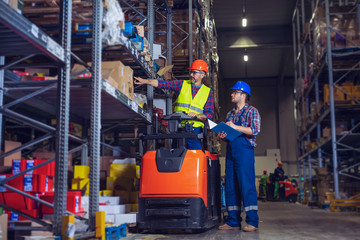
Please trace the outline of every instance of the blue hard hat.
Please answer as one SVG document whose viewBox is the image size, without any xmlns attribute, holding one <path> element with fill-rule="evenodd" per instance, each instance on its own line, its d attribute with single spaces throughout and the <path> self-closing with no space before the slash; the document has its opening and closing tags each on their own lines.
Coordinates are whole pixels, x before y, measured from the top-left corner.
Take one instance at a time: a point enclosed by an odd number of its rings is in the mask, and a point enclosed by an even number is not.
<svg viewBox="0 0 360 240">
<path fill-rule="evenodd" d="M 251 95 L 250 86 L 246 83 L 242 81 L 237 81 L 239 82 L 236 82 L 233 88 L 230 89 L 236 90 L 240 90 L 246 93 L 250 96 Z"/>
</svg>

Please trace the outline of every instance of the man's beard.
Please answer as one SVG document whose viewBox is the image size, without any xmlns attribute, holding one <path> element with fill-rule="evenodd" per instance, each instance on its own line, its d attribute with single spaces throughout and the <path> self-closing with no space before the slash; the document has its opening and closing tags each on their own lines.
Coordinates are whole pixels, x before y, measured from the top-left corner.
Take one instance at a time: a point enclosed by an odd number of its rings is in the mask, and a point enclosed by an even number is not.
<svg viewBox="0 0 360 240">
<path fill-rule="evenodd" d="M 191 83 L 195 84 L 198 80 L 194 79 L 191 79 Z"/>
</svg>

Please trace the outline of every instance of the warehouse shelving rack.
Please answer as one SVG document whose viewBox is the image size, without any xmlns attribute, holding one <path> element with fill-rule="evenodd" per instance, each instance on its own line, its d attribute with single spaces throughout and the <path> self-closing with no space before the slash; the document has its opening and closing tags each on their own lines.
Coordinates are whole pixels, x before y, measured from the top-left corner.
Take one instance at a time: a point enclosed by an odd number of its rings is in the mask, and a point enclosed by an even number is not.
<svg viewBox="0 0 360 240">
<path fill-rule="evenodd" d="M 76 50 L 76 43 L 70 44 L 72 40 L 71 32 L 72 6 L 71 1 L 61 1 L 59 17 L 62 21 L 59 32 L 61 44 L 59 44 L 40 28 L 10 8 L 10 7 L 0 0 L 0 57 L 0 82 L 1 86 L 0 97 L 1 114 L 0 121 L 3 122 L 3 115 L 29 126 L 40 132 L 45 132 L 44 135 L 0 156 L 2 158 L 16 152 L 35 145 L 42 141 L 56 138 L 56 158 L 50 159 L 46 162 L 13 176 L 13 178 L 51 162 L 55 160 L 57 169 L 56 178 L 55 201 L 53 205 L 35 198 L 25 193 L 20 193 L 48 206 L 54 206 L 54 221 L 52 225 L 26 215 L 22 215 L 44 226 L 41 230 L 50 230 L 56 235 L 61 235 L 62 227 L 62 217 L 66 213 L 67 170 L 68 154 L 81 151 L 83 164 L 87 163 L 88 150 L 90 153 L 90 177 L 89 232 L 81 234 L 81 237 L 94 236 L 95 222 L 95 213 L 98 209 L 100 144 L 110 148 L 113 147 L 100 141 L 102 121 L 127 120 L 132 119 L 132 123 L 139 123 L 147 125 L 147 132 L 152 133 L 152 102 L 154 95 L 152 87 L 147 87 L 148 111 L 145 111 L 108 83 L 101 79 L 101 61 L 103 52 L 101 41 L 101 27 L 102 5 L 100 1 L 92 0 L 93 34 L 91 48 L 92 72 L 92 81 L 88 79 L 74 79 L 77 75 L 91 70 L 83 60 L 90 60 L 81 51 L 77 51 L 76 55 L 70 51 Z M 57 81 L 28 82 L 20 81 L 20 77 L 6 69 L 16 66 L 24 65 L 24 61 L 40 54 L 51 59 L 53 65 L 59 69 L 60 75 Z M 118 51 L 117 56 L 124 56 L 124 62 L 130 59 L 129 63 L 138 76 L 155 77 L 151 67 L 129 42 L 124 42 L 120 49 L 107 48 L 105 52 Z M 15 105 L 24 103 L 57 119 L 57 128 L 9 109 Z M 69 118 L 82 123 L 86 126 L 90 123 L 90 139 L 82 138 L 68 134 Z M 151 55 L 153 42 L 154 26 L 154 0 L 148 0 L 147 5 L 147 16 L 143 23 L 147 22 L 149 28 L 148 33 Z M 168 46 L 171 46 L 172 39 L 171 8 L 166 1 L 162 1 L 165 5 L 167 17 L 167 38 Z M 70 59 L 87 66 L 87 70 L 77 74 L 70 76 Z M 19 56 L 23 57 L 5 65 L 5 57 Z M 0 184 L 16 192 L 20 192 L 5 183 L 10 179 L 0 180 Z M 13 98 L 13 102 L 3 104 L 3 96 Z M 167 113 L 171 113 L 171 99 L 167 97 Z M 172 57 L 172 49 L 168 49 L 166 53 L 171 65 Z M 192 12 L 193 0 L 189 0 L 189 11 Z M 75 148 L 69 149 L 69 142 L 77 144 Z M 20 214 L 20 212 L 3 205 L 1 206 Z M 84 45 L 85 52 L 90 49 L 90 45 Z M 189 64 L 192 60 L 192 55 L 189 53 Z M 212 19 L 213 29 L 215 31 L 214 21 Z M 189 21 L 189 30 L 191 26 L 192 21 Z M 191 35 L 188 40 L 192 42 Z M 214 62 L 209 65 L 214 67 Z M 87 132 L 86 127 L 82 132 Z M 194 3 L 198 7 L 198 1 Z"/>
<path fill-rule="evenodd" d="M 359 152 L 360 128 L 360 121 L 358 117 L 360 112 L 360 101 L 343 89 L 339 84 L 345 80 L 350 81 L 358 81 L 356 75 L 360 69 L 359 62 L 360 49 L 359 42 L 354 42 L 339 32 L 331 21 L 331 17 L 336 13 L 330 12 L 330 4 L 334 6 L 339 5 L 343 1 L 331 1 L 327 0 L 306 2 L 302 0 L 297 2 L 292 21 L 293 31 L 295 74 L 295 102 L 297 122 L 298 144 L 298 166 L 301 192 L 304 193 L 302 178 L 309 180 L 309 188 L 312 189 L 312 170 L 314 166 L 323 167 L 332 166 L 333 173 L 335 198 L 340 198 L 339 187 L 339 174 L 355 179 L 360 180 L 358 169 L 360 164 L 360 160 L 354 154 Z M 320 46 L 315 41 L 315 19 L 320 6 L 325 9 L 326 40 L 323 53 L 316 55 L 316 50 Z M 310 111 L 310 101 L 315 101 L 316 107 L 320 105 L 321 88 L 325 83 L 329 83 L 329 104 L 322 107 L 315 118 L 309 121 Z M 348 1 L 349 7 L 345 11 L 341 12 L 342 16 L 357 15 L 357 27 L 360 27 L 360 5 L 358 1 Z M 344 117 L 352 119 L 351 126 L 348 131 L 336 134 L 336 123 Z M 335 48 L 331 43 L 332 33 L 349 44 L 340 48 Z M 349 100 L 346 104 L 335 101 L 334 96 L 334 90 L 342 92 Z M 326 123 L 331 127 L 331 136 L 323 139 L 321 133 L 322 128 Z M 311 61 L 315 66 L 312 74 L 308 73 L 308 66 Z M 303 89 L 302 82 L 310 76 L 307 89 Z M 307 144 L 313 139 L 317 139 L 317 143 L 311 147 Z M 309 201 L 315 200 L 311 190 L 309 194 Z M 329 157 L 333 161 L 326 161 Z M 343 63 L 342 67 L 339 63 Z"/>
<path fill-rule="evenodd" d="M 14 118 L 37 129 L 48 133 L 43 136 L 7 153 L 2 154 L 1 158 L 34 145 L 37 143 L 56 136 L 56 174 L 55 178 L 56 184 L 54 205 L 47 203 L 11 187 L 6 184 L 9 179 L 2 180 L 1 184 L 5 187 L 49 206 L 54 206 L 54 221 L 52 225 L 26 215 L 26 217 L 44 226 L 43 230 L 51 230 L 57 235 L 61 235 L 62 229 L 62 216 L 66 213 L 67 169 L 68 154 L 85 149 L 90 143 L 90 209 L 89 213 L 90 225 L 90 230 L 95 230 L 95 213 L 98 209 L 100 140 L 100 133 L 101 117 L 108 119 L 137 119 L 148 124 L 151 124 L 151 113 L 146 112 L 109 84 L 101 79 L 101 46 L 102 3 L 98 1 L 93 1 L 93 21 L 94 31 L 93 35 L 92 70 L 93 81 L 85 80 L 70 80 L 70 59 L 71 53 L 70 49 L 71 27 L 71 1 L 62 1 L 61 11 L 62 27 L 62 46 L 58 44 L 35 25 L 13 10 L 1 0 L 0 5 L 0 37 L 1 45 L 0 49 L 1 61 L 0 80 L 2 88 L 0 99 L 3 100 L 4 92 L 17 92 L 16 96 L 19 98 L 8 104 L 1 106 L 1 113 L 6 116 Z M 60 69 L 60 78 L 54 82 L 49 81 L 39 82 L 26 82 L 12 81 L 4 82 L 5 75 L 11 80 L 20 80 L 9 71 L 4 74 L 4 70 L 37 54 L 44 54 L 54 60 Z M 58 103 L 56 112 L 57 129 L 10 110 L 9 107 L 27 100 L 32 100 L 33 105 L 45 106 L 42 110 L 49 106 L 46 102 Z M 89 143 L 82 139 L 68 134 L 70 108 L 75 110 L 71 112 L 77 114 L 81 117 L 91 115 L 91 134 Z M 16 56 L 25 55 L 22 59 L 4 65 L 4 56 Z M 82 145 L 68 151 L 68 141 L 69 137 L 72 141 L 76 141 Z M 151 73 L 150 69 L 145 65 L 141 65 L 141 56 L 133 56 L 144 70 Z M 47 162 L 13 176 L 15 177 L 42 166 L 54 160 L 50 158 Z M 34 100 L 37 96 L 41 96 L 41 100 L 47 99 L 42 105 L 39 101 Z M 127 46 L 128 52 L 132 53 L 131 46 Z M 70 95 L 77 101 L 69 101 Z M 76 61 L 82 61 L 73 55 Z M 50 114 L 54 114 L 53 110 L 48 110 Z M 93 231 L 86 234 L 92 236 Z M 93 89 L 90 96 L 89 88 Z M 54 91 L 57 91 L 57 97 L 55 97 Z M 1 205 L 10 210 L 17 211 Z M 91 101 L 91 107 L 87 104 Z M 111 108 L 105 106 L 111 104 Z M 78 100 L 74 96 L 79 96 Z M 57 90 L 53 89 L 57 86 Z"/>
</svg>

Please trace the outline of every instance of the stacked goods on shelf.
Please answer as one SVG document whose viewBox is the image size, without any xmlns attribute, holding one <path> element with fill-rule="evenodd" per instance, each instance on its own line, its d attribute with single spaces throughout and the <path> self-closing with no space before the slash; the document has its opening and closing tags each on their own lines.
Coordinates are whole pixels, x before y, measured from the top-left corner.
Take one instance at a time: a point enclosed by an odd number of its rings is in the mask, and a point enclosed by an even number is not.
<svg viewBox="0 0 360 240">
<path fill-rule="evenodd" d="M 138 210 L 139 184 L 140 173 L 139 166 L 135 164 L 136 162 L 134 158 L 120 159 L 116 159 L 118 157 L 108 156 L 101 157 L 102 162 L 101 167 L 101 171 L 105 171 L 108 174 L 106 178 L 106 190 L 101 190 L 99 193 L 99 211 L 105 211 L 105 220 L 107 224 L 136 223 L 137 215 L 135 212 Z M 88 206 L 84 206 L 85 210 Z M 84 172 L 86 175 L 86 170 Z"/>
<path fill-rule="evenodd" d="M 360 45 L 360 41 L 358 21 L 357 13 L 354 10 L 354 6 L 331 6 L 330 9 L 330 24 L 332 27 L 331 36 L 331 45 L 333 48 L 337 48 L 354 47 Z M 316 50 L 315 48 L 316 56 L 315 62 L 317 63 L 321 62 L 322 56 L 323 58 L 324 49 L 326 49 L 326 39 L 327 33 L 326 28 L 325 11 L 324 7 L 318 5 L 315 12 L 314 25 L 315 42 Z M 347 14 L 347 13 L 352 10 L 351 14 Z"/>
<path fill-rule="evenodd" d="M 52 162 L 34 170 L 30 171 L 23 175 L 21 175 L 7 182 L 8 185 L 32 195 L 38 198 L 48 194 L 53 194 L 53 184 L 55 173 L 55 161 Z M 40 206 L 31 199 L 5 188 L 0 188 L 0 202 L 6 204 L 6 205 L 22 212 L 36 218 L 40 217 Z M 14 159 L 12 166 L 12 174 L 0 175 L 1 180 L 28 169 L 46 161 L 42 159 Z M 25 220 L 27 219 L 9 211 L 7 211 L 9 215 L 9 220 Z"/>
<path fill-rule="evenodd" d="M 56 80 L 59 78 L 56 76 L 49 76 L 49 69 L 39 69 L 29 68 L 25 68 L 24 71 L 15 70 L 11 71 L 20 76 L 20 81 L 37 81 L 52 80 Z"/>
<path fill-rule="evenodd" d="M 8 2 L 8 5 L 19 13 L 21 14 L 22 13 L 23 5 L 23 1 L 21 0 L 4 0 L 7 4 Z"/>
<path fill-rule="evenodd" d="M 85 195 L 89 195 L 89 181 L 90 183 L 89 174 L 89 166 L 75 165 L 74 168 L 74 177 L 72 180 L 71 189 L 74 190 L 78 190 L 83 191 Z"/>
<path fill-rule="evenodd" d="M 189 57 L 189 42 L 187 38 L 189 31 L 189 9 L 173 9 L 172 12 L 172 21 L 175 25 L 172 26 L 172 53 L 174 57 Z M 155 18 L 156 28 L 155 27 L 156 32 L 154 36 L 154 42 L 161 45 L 163 49 L 168 49 L 166 31 L 167 33 L 166 24 L 166 18 L 159 14 L 156 14 Z M 192 32 L 193 42 L 191 43 L 193 48 L 193 55 L 195 59 L 198 57 L 197 51 L 199 43 L 198 44 L 199 38 L 200 18 L 197 10 L 194 9 L 192 17 L 193 18 L 192 25 Z"/>
<path fill-rule="evenodd" d="M 360 85 L 355 85 L 351 82 L 345 82 L 340 85 L 340 86 L 332 88 L 334 89 L 334 101 L 337 103 L 349 103 L 356 104 L 356 101 L 353 99 L 360 101 Z M 329 104 L 329 86 L 328 84 L 324 84 L 324 102 L 325 104 Z"/>
<path fill-rule="evenodd" d="M 320 167 L 315 169 L 316 173 L 317 185 L 316 185 L 318 197 L 318 200 L 320 205 L 324 204 L 328 204 L 331 202 L 330 201 L 327 197 L 326 193 L 328 192 L 332 192 L 333 190 L 333 186 L 331 183 L 332 179 L 332 175 L 326 170 L 328 169 L 324 167 L 320 168 Z"/>
<path fill-rule="evenodd" d="M 82 215 L 84 214 L 84 210 L 81 206 L 82 197 L 81 196 L 81 191 L 69 191 L 67 192 L 67 196 L 66 203 L 67 201 L 67 206 L 66 210 L 70 212 L 74 213 L 78 215 Z M 41 212 L 44 218 L 48 219 L 52 219 L 52 216 L 54 212 L 53 208 L 49 207 L 45 205 L 41 204 Z M 55 195 L 54 197 L 54 192 L 50 192 L 48 193 L 44 193 L 46 194 L 40 196 L 40 199 L 50 203 L 54 203 Z"/>
<path fill-rule="evenodd" d="M 8 156 L 3 158 L 0 162 L 0 166 L 3 166 L 12 167 L 12 163 L 13 159 L 20 159 L 21 157 L 21 151 L 18 151 Z M 17 148 L 21 146 L 21 142 L 14 141 L 10 141 L 6 140 L 4 142 L 4 152 L 7 152 L 14 149 L 15 148 Z"/>
<path fill-rule="evenodd" d="M 318 200 L 320 205 L 327 204 L 331 204 L 332 210 L 340 211 L 340 208 L 336 210 L 335 207 L 352 207 L 360 205 L 359 197 L 358 192 L 360 185 L 359 181 L 350 179 L 344 176 L 339 175 L 340 179 L 339 184 L 339 190 L 341 194 L 341 199 L 338 199 L 339 202 L 334 201 L 333 196 L 334 198 L 334 185 L 333 174 L 325 167 L 315 169 L 317 182 L 316 187 L 318 196 Z"/>
<path fill-rule="evenodd" d="M 133 74 L 133 70 L 129 66 L 125 66 L 121 61 L 113 61 L 109 62 L 102 62 L 102 78 L 108 82 L 117 89 L 128 97 L 129 99 L 134 100 L 134 95 Z M 83 65 L 75 64 L 71 71 L 71 75 L 78 73 L 87 69 Z M 77 77 L 78 78 L 87 78 L 91 77 L 91 73 L 86 73 Z M 91 66 L 91 62 L 87 64 Z"/>
</svg>

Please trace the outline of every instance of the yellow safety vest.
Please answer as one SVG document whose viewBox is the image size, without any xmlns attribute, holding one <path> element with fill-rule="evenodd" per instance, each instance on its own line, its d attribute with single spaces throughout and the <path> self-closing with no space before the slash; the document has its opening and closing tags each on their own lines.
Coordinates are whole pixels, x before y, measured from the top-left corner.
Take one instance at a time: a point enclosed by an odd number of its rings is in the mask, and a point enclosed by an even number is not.
<svg viewBox="0 0 360 240">
<path fill-rule="evenodd" d="M 197 93 L 194 98 L 192 98 L 192 94 L 191 81 L 186 79 L 183 83 L 180 93 L 176 101 L 175 106 L 175 111 L 183 111 L 186 113 L 193 112 L 197 114 L 203 114 L 205 104 L 206 104 L 210 92 L 210 88 L 204 85 L 205 84 L 202 85 Z M 204 123 L 200 121 L 193 120 L 190 120 L 185 122 L 194 123 L 192 127 L 204 127 Z"/>
</svg>

